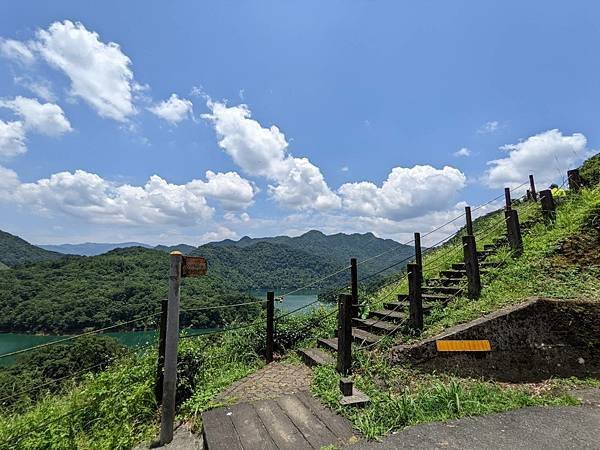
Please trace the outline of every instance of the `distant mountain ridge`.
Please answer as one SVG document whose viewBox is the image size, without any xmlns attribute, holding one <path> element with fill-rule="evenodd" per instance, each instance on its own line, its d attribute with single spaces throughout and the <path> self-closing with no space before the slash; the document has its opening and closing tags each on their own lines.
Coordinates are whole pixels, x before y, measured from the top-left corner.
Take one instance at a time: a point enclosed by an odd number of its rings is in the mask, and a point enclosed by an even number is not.
<svg viewBox="0 0 600 450">
<path fill-rule="evenodd" d="M 100 243 L 86 242 L 88 243 L 72 244 L 67 243 L 65 244 L 47 244 L 37 245 L 41 248 L 50 251 L 66 254 L 84 256 L 94 256 L 109 252 L 118 248 L 141 247 L 148 248 L 152 248 L 152 246 L 137 242 L 111 243 Z"/>
<path fill-rule="evenodd" d="M 31 244 L 23 239 L 19 237 L 0 230 L 0 263 L 6 266 L 11 267 L 21 264 L 42 261 L 55 260 L 65 256 L 62 254 L 46 250 Z"/>
</svg>

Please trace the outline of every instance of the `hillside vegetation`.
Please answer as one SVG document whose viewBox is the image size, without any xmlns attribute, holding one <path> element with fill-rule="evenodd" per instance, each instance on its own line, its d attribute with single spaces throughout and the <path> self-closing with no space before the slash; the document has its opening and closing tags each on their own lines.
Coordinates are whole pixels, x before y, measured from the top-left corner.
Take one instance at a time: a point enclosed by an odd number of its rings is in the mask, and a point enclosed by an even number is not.
<svg viewBox="0 0 600 450">
<path fill-rule="evenodd" d="M 20 238 L 11 234 L 0 230 L 0 264 L 12 267 L 21 264 L 40 261 L 57 260 L 64 256 L 58 253 L 45 250 L 35 246 Z"/>
<path fill-rule="evenodd" d="M 160 300 L 166 298 L 168 286 L 168 255 L 160 251 L 134 247 L 115 250 L 106 254 L 92 257 L 64 257 L 54 261 L 33 263 L 0 272 L 0 331 L 17 332 L 71 333 L 90 328 L 105 327 L 158 312 L 160 308 Z M 247 294 L 241 294 L 213 270 L 205 277 L 185 279 L 182 285 L 182 309 L 249 301 Z M 243 317 L 252 315 L 256 309 L 241 307 L 234 311 L 228 309 L 182 313 L 182 326 L 205 327 L 223 326 L 231 321 L 234 314 L 238 313 Z M 155 328 L 157 318 L 150 318 L 123 327 L 123 329 L 134 329 Z"/>
</svg>

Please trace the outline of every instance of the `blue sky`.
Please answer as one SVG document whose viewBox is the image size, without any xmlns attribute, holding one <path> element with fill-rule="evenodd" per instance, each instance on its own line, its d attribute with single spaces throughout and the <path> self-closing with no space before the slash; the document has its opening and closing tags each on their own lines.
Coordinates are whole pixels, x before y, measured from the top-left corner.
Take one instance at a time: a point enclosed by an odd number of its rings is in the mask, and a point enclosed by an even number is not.
<svg viewBox="0 0 600 450">
<path fill-rule="evenodd" d="M 596 132 L 600 102 L 597 16 L 600 8 L 595 2 L 356 1 L 140 2 L 3 2 L 0 14 L 0 228 L 37 243 L 136 240 L 149 243 L 203 242 L 230 237 L 297 234 L 316 227 L 325 232 L 369 232 L 403 241 L 414 231 L 427 231 L 461 211 L 465 203 L 475 205 L 499 194 L 503 186 L 521 184 L 532 171 L 542 186 L 556 180 L 598 146 Z"/>
</svg>

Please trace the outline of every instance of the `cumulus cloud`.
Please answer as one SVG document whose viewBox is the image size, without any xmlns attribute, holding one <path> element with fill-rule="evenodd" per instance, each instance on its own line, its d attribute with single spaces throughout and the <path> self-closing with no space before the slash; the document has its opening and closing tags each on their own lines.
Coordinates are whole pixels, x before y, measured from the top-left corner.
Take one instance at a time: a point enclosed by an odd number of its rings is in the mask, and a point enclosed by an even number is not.
<svg viewBox="0 0 600 450">
<path fill-rule="evenodd" d="M 176 94 L 172 94 L 168 100 L 165 100 L 155 105 L 148 108 L 149 111 L 171 124 L 176 124 L 192 116 L 193 112 L 193 105 L 190 100 L 179 98 Z"/>
<path fill-rule="evenodd" d="M 306 158 L 295 158 L 287 152 L 288 143 L 283 133 L 274 125 L 268 128 L 263 127 L 259 122 L 251 118 L 251 112 L 245 104 L 229 107 L 223 103 L 209 101 L 207 104 L 212 113 L 201 116 L 212 123 L 219 138 L 219 145 L 245 173 L 266 178 L 274 182 L 269 187 L 269 193 L 277 202 L 287 207 L 298 210 L 325 210 L 339 207 L 341 203 L 339 198 L 328 186 L 319 168 L 313 164 Z"/>
<path fill-rule="evenodd" d="M 72 130 L 71 126 L 60 106 L 50 103 L 40 103 L 37 99 L 27 98 L 19 96 L 12 100 L 0 100 L 0 107 L 11 109 L 14 113 L 22 119 L 23 125 L 26 130 L 31 130 L 49 136 L 59 136 Z"/>
<path fill-rule="evenodd" d="M 14 156 L 25 153 L 27 151 L 25 130 L 22 123 L 18 121 L 7 122 L 0 120 L 0 156 L 5 158 Z"/>
<path fill-rule="evenodd" d="M 218 201 L 231 202 L 234 179 L 243 185 L 237 192 L 243 192 L 250 183 L 233 173 L 223 174 L 212 174 L 207 182 L 196 180 L 180 185 L 170 183 L 157 175 L 152 175 L 144 185 L 118 184 L 104 179 L 98 175 L 81 170 L 53 174 L 49 177 L 29 183 L 22 183 L 15 172 L 0 166 L 0 201 L 18 205 L 39 213 L 51 216 L 62 214 L 79 218 L 91 223 L 133 225 L 171 224 L 179 226 L 195 225 L 211 219 L 215 209 L 207 204 L 207 197 Z M 238 200 L 236 206 L 243 205 L 243 200 Z M 223 178 L 227 179 L 227 183 L 222 182 Z"/>
<path fill-rule="evenodd" d="M 490 167 L 484 176 L 484 182 L 491 187 L 515 186 L 526 181 L 529 173 L 533 173 L 539 185 L 546 185 L 566 174 L 566 170 L 572 167 L 586 155 L 587 138 L 582 134 L 577 132 L 571 135 L 564 135 L 557 129 L 552 129 L 530 137 L 520 143 L 503 145 L 500 149 L 508 153 L 508 157 L 490 161 L 487 163 Z"/>
<path fill-rule="evenodd" d="M 363 182 L 345 183 L 339 188 L 338 192 L 342 198 L 342 204 L 344 209 L 356 215 L 386 218 L 392 220 L 401 220 L 422 215 L 430 211 L 442 210 L 449 207 L 455 199 L 458 191 L 465 186 L 466 178 L 462 172 L 455 168 L 446 166 L 440 170 L 428 165 L 418 165 L 411 168 L 394 167 L 380 188 L 372 182 Z"/>
<path fill-rule="evenodd" d="M 30 49 L 27 44 L 16 40 L 8 39 L 0 39 L 0 52 L 4 57 L 18 61 L 24 64 L 30 64 L 35 61 L 35 57 L 33 53 Z"/>
<path fill-rule="evenodd" d="M 12 79 L 15 83 L 27 89 L 40 98 L 48 102 L 56 102 L 56 96 L 53 91 L 51 85 L 49 81 L 43 78 L 35 78 L 28 76 L 16 76 Z"/>
<path fill-rule="evenodd" d="M 468 148 L 464 147 L 462 148 L 452 154 L 456 157 L 467 157 L 471 155 L 471 151 Z"/>
<path fill-rule="evenodd" d="M 133 92 L 136 86 L 130 66 L 131 60 L 121 50 L 118 44 L 113 42 L 103 43 L 96 32 L 88 31 L 83 24 L 67 20 L 52 23 L 47 30 L 38 30 L 35 40 L 28 43 L 28 50 L 40 55 L 49 65 L 63 72 L 71 82 L 71 94 L 84 100 L 101 116 L 124 122 L 136 112 L 133 102 Z"/>
<path fill-rule="evenodd" d="M 244 209 L 253 204 L 254 195 L 258 190 L 254 187 L 252 183 L 245 179 L 235 172 L 219 173 L 215 173 L 207 170 L 206 174 L 207 182 L 199 180 L 194 180 L 188 184 L 189 188 L 197 193 L 217 199 L 224 208 L 230 210 L 237 210 Z"/>
</svg>

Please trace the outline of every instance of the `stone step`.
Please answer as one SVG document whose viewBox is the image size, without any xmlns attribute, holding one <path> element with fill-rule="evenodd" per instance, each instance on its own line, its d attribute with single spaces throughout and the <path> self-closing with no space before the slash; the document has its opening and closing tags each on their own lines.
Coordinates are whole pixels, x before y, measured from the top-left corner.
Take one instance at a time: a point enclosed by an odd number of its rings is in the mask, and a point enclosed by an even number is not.
<svg viewBox="0 0 600 450">
<path fill-rule="evenodd" d="M 408 318 L 408 311 L 409 305 L 408 301 L 401 301 L 397 302 L 389 302 L 384 305 L 387 310 L 392 310 L 397 313 L 405 316 L 403 320 Z M 424 314 L 428 314 L 433 307 L 440 302 L 423 302 L 423 306 Z"/>
<path fill-rule="evenodd" d="M 462 287 L 448 286 L 425 286 L 421 288 L 423 294 L 446 294 L 455 295 L 463 289 Z"/>
<path fill-rule="evenodd" d="M 399 325 L 385 320 L 381 318 L 377 318 L 373 319 L 372 318 L 364 319 L 355 318 L 353 321 L 353 325 L 367 331 L 375 333 L 382 334 L 391 333 L 399 329 Z"/>
<path fill-rule="evenodd" d="M 444 270 L 440 272 L 441 276 L 451 279 L 463 280 L 466 276 L 466 270 L 457 270 L 453 269 L 451 270 Z"/>
<path fill-rule="evenodd" d="M 464 282 L 463 278 L 433 278 L 425 281 L 425 285 L 429 287 L 442 286 L 453 286 L 458 285 Z"/>
<path fill-rule="evenodd" d="M 321 365 L 330 365 L 335 364 L 335 360 L 333 356 L 329 353 L 325 351 L 321 350 L 317 348 L 307 348 L 305 349 L 299 349 L 298 352 L 299 355 L 306 365 L 310 367 Z"/>
<path fill-rule="evenodd" d="M 317 340 L 317 343 L 320 347 L 337 352 L 338 344 L 338 339 L 336 338 L 321 338 Z"/>
<path fill-rule="evenodd" d="M 393 309 L 384 309 L 370 312 L 369 317 L 372 318 L 385 319 L 383 320 L 401 322 L 407 319 L 408 317 L 407 313 L 401 312 L 397 310 Z M 398 303 L 392 303 L 392 305 L 398 305 L 398 309 L 402 309 L 405 305 Z"/>
<path fill-rule="evenodd" d="M 447 301 L 449 296 L 448 295 L 438 294 L 422 293 L 422 297 L 421 295 L 423 301 L 438 302 L 442 302 Z M 398 301 L 402 302 L 403 301 L 409 302 L 408 301 L 408 294 L 398 294 Z"/>
<path fill-rule="evenodd" d="M 374 344 L 380 340 L 380 336 L 374 334 L 358 328 L 352 327 L 352 336 L 354 341 L 361 343 Z"/>
</svg>

